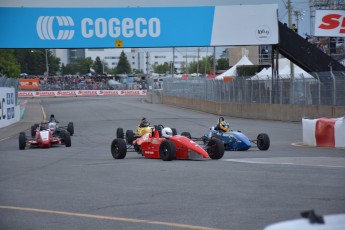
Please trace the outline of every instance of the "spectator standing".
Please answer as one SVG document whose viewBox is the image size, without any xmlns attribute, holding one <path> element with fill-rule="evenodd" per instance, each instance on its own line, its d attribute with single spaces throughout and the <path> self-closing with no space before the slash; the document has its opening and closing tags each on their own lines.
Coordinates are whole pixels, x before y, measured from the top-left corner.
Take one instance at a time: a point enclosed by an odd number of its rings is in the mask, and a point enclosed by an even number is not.
<svg viewBox="0 0 345 230">
<path fill-rule="evenodd" d="M 297 33 L 298 33 L 298 29 L 295 24 L 292 24 L 291 30 Z"/>
</svg>

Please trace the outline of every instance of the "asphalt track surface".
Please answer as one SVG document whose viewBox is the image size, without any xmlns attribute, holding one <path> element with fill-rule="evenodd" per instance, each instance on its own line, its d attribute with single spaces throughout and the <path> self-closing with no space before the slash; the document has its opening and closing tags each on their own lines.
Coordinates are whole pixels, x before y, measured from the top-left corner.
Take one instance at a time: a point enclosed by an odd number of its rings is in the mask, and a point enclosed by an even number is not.
<svg viewBox="0 0 345 230">
<path fill-rule="evenodd" d="M 302 140 L 302 123 L 254 120 L 226 117 L 233 130 L 240 130 L 254 140 L 259 133 L 267 133 L 272 141 L 269 151 L 259 151 L 256 147 L 244 152 L 228 151 L 221 160 L 178 160 L 167 162 L 160 160 L 146 159 L 135 153 L 128 153 L 124 160 L 113 160 L 110 151 L 110 145 L 115 136 L 116 128 L 134 129 L 143 115 L 152 123 L 176 128 L 178 132 L 188 131 L 195 137 L 199 137 L 217 122 L 218 116 L 210 114 L 163 105 L 145 103 L 142 97 L 75 97 L 63 98 L 30 99 L 22 122 L 0 130 L 0 229 L 136 229 L 164 230 L 169 229 L 229 229 L 242 230 L 261 229 L 272 223 L 299 218 L 302 211 L 313 209 L 317 213 L 323 215 L 345 213 L 345 149 L 304 147 L 298 145 Z M 61 124 L 74 123 L 75 133 L 72 137 L 72 147 L 61 146 L 48 149 L 31 149 L 19 150 L 18 135 L 20 131 L 29 130 L 32 124 L 42 119 L 41 104 L 46 115 L 54 114 Z"/>
</svg>

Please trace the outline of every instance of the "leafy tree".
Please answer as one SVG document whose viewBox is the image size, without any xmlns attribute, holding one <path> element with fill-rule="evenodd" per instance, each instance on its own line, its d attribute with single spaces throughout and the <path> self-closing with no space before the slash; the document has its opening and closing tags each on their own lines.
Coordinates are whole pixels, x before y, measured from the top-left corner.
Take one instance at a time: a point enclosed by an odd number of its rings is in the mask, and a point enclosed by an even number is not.
<svg viewBox="0 0 345 230">
<path fill-rule="evenodd" d="M 1 49 L 0 50 L 0 75 L 5 75 L 3 76 L 14 78 L 18 78 L 20 75 L 20 66 L 17 61 L 15 57 L 14 52 L 13 50 Z"/>
<path fill-rule="evenodd" d="M 95 62 L 93 66 L 93 70 L 94 69 L 96 73 L 101 74 L 103 74 L 103 64 L 100 58 L 100 57 L 97 56 Z"/>
<path fill-rule="evenodd" d="M 206 57 L 205 57 L 200 60 L 199 61 L 199 73 L 203 73 L 206 74 L 210 73 L 211 68 L 212 70 L 213 64 L 213 58 L 212 56 L 208 56 Z M 189 69 L 189 73 L 197 73 L 197 65 L 198 65 L 196 61 L 194 61 L 190 63 L 189 66 L 188 71 Z"/>
<path fill-rule="evenodd" d="M 216 69 L 219 70 L 225 70 L 229 69 L 229 59 L 225 58 L 221 58 L 217 60 L 217 62 Z"/>
<path fill-rule="evenodd" d="M 44 74 L 45 71 L 46 73 L 46 50 L 44 49 L 15 49 L 14 54 L 17 60 L 20 65 L 20 70 L 22 73 L 26 73 L 30 75 Z M 52 52 L 48 49 L 47 51 L 47 55 L 49 68 L 49 72 L 50 74 L 54 74 L 58 71 L 60 70 L 60 59 L 54 56 L 53 56 Z"/>
<path fill-rule="evenodd" d="M 120 55 L 119 61 L 116 70 L 117 68 L 117 74 L 127 74 L 131 73 L 131 67 L 125 54 L 123 50 Z"/>
<path fill-rule="evenodd" d="M 86 74 L 90 72 L 90 67 L 94 66 L 93 65 L 93 62 L 91 58 L 89 57 L 87 58 L 77 58 L 71 63 L 66 65 L 61 68 L 61 72 L 65 75 L 71 74 L 73 75 L 78 74 L 82 75 Z"/>
<path fill-rule="evenodd" d="M 154 72 L 160 74 L 164 74 L 171 71 L 170 68 L 169 64 L 166 61 L 164 64 L 156 65 L 153 66 L 154 70 Z"/>
</svg>

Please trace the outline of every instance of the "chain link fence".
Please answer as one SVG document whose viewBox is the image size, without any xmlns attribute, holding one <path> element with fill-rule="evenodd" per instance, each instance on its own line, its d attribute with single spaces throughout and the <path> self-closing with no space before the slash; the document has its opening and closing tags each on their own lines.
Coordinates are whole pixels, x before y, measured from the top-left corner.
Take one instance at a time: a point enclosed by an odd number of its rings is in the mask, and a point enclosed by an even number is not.
<svg viewBox="0 0 345 230">
<path fill-rule="evenodd" d="M 171 96 L 194 98 L 218 102 L 245 103 L 278 104 L 322 105 L 330 105 L 345 106 L 345 77 L 344 73 L 339 72 L 337 73 L 322 73 L 314 74 L 315 78 L 311 78 L 303 75 L 294 76 L 294 80 L 291 80 L 291 76 L 279 76 L 275 79 L 261 79 L 253 77 L 238 77 L 228 82 L 221 80 L 193 78 L 183 79 L 169 78 L 165 78 L 163 82 L 163 94 Z"/>
<path fill-rule="evenodd" d="M 15 90 L 15 104 L 18 105 L 18 98 L 17 94 L 18 96 L 19 79 L 15 78 L 0 77 L 0 87 L 12 88 L 12 86 Z"/>
</svg>

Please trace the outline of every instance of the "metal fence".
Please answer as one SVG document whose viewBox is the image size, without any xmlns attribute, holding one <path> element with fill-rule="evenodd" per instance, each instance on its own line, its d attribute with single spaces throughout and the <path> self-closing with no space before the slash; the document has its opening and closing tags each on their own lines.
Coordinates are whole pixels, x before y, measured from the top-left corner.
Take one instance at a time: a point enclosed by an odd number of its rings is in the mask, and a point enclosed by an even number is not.
<svg viewBox="0 0 345 230">
<path fill-rule="evenodd" d="M 18 105 L 18 92 L 19 80 L 16 78 L 10 78 L 4 77 L 0 77 L 0 87 L 5 87 L 9 88 L 13 87 L 15 90 L 15 104 Z"/>
<path fill-rule="evenodd" d="M 293 82 L 290 76 L 279 76 L 275 79 L 261 79 L 253 77 L 240 77 L 228 82 L 221 80 L 192 78 L 186 79 L 165 78 L 163 82 L 163 94 L 171 96 L 175 96 L 201 99 L 218 102 L 247 103 L 289 104 L 312 105 L 330 105 L 345 106 L 345 76 L 341 73 L 317 73 L 316 78 L 302 75 L 294 76 Z"/>
</svg>

